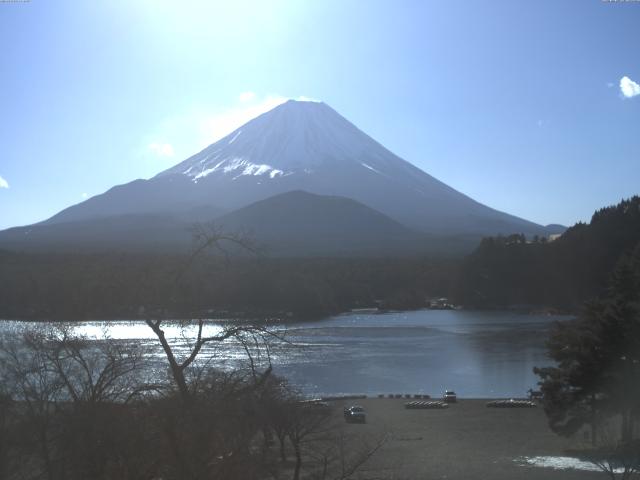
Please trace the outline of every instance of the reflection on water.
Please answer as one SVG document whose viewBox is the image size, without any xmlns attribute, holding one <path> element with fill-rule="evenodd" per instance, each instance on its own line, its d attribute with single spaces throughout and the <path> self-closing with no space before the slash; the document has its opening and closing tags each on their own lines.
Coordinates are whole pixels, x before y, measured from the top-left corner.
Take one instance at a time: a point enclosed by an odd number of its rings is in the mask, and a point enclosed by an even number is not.
<svg viewBox="0 0 640 480">
<path fill-rule="evenodd" d="M 274 327 L 291 343 L 279 345 L 271 352 L 275 372 L 285 376 L 307 395 L 362 393 L 371 395 L 381 393 L 427 393 L 438 396 L 445 388 L 455 390 L 463 397 L 501 397 L 522 396 L 537 383 L 531 368 L 550 364 L 545 353 L 544 343 L 551 323 L 568 317 L 525 315 L 503 312 L 439 311 L 424 311 L 361 315 L 343 315 L 308 323 L 293 324 L 286 327 Z M 95 338 L 107 337 L 119 341 L 134 341 L 150 349 L 152 355 L 160 363 L 163 354 L 152 331 L 141 321 L 113 322 L 83 322 L 77 326 L 77 332 Z M 236 341 L 205 348 L 202 359 L 212 359 L 223 368 L 235 365 L 244 358 L 244 350 Z M 165 334 L 177 347 L 177 354 L 186 354 L 189 338 L 195 338 L 195 326 L 184 327 L 177 324 L 165 324 Z M 2 336 L 14 336 L 31 324 L 20 322 L 3 322 L 0 326 Z M 206 335 L 214 335 L 222 329 L 218 324 L 207 325 Z"/>
</svg>

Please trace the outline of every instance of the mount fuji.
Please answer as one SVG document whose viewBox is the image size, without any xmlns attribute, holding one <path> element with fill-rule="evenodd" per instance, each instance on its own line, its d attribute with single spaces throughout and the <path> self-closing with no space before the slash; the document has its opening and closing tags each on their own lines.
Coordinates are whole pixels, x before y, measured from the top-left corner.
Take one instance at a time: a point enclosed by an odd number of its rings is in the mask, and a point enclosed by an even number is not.
<svg viewBox="0 0 640 480">
<path fill-rule="evenodd" d="M 106 192 L 64 210 L 44 222 L 28 227 L 13 228 L 0 233 L 0 246 L 28 249 L 30 244 L 43 249 L 53 237 L 57 247 L 93 241 L 91 235 L 77 233 L 84 228 L 100 231 L 101 245 L 108 246 L 110 236 L 117 238 L 118 248 L 126 248 L 128 237 L 141 248 L 158 240 L 155 231 L 163 232 L 167 245 L 186 235 L 185 226 L 192 222 L 217 219 L 224 225 L 254 229 L 258 216 L 247 212 L 252 209 L 262 212 L 259 231 L 274 208 L 286 209 L 286 201 L 314 205 L 307 219 L 298 207 L 296 216 L 275 215 L 267 236 L 272 245 L 278 245 L 278 229 L 283 238 L 295 231 L 307 231 L 321 209 L 326 235 L 339 241 L 351 225 L 359 224 L 363 241 L 365 234 L 370 245 L 372 233 L 393 229 L 413 245 L 416 238 L 464 238 L 475 243 L 481 236 L 517 233 L 545 235 L 557 231 L 490 208 L 455 190 L 389 151 L 324 103 L 291 100 L 252 120 L 195 155 L 147 180 L 138 180 L 112 188 Z M 365 228 L 360 220 L 347 221 L 343 218 L 332 227 L 330 219 L 336 217 L 336 198 L 351 202 L 346 211 L 355 216 L 366 215 L 368 225 L 377 224 L 375 228 Z M 286 195 L 276 202 L 260 203 L 289 192 L 304 192 L 314 196 Z M 358 244 L 358 231 L 348 232 L 352 249 Z"/>
</svg>

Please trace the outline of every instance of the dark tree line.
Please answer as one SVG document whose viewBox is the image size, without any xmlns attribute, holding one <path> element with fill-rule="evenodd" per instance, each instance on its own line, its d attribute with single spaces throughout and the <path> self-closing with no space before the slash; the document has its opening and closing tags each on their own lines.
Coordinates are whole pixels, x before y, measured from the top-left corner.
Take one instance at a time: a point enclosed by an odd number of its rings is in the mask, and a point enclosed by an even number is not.
<svg viewBox="0 0 640 480">
<path fill-rule="evenodd" d="M 496 308 L 511 306 L 536 307 L 552 307 L 566 311 L 577 311 L 585 301 L 598 295 L 604 290 L 617 262 L 625 255 L 629 254 L 640 242 L 640 197 L 637 196 L 613 206 L 601 209 L 594 214 L 589 224 L 579 223 L 569 229 L 558 239 L 550 242 L 540 238 L 526 239 L 521 235 L 485 238 L 474 253 L 464 261 L 459 273 L 454 298 L 467 307 Z"/>
<path fill-rule="evenodd" d="M 17 319 L 117 319 L 146 318 L 149 314 L 176 318 L 202 315 L 215 308 L 215 312 L 230 311 L 238 316 L 257 317 L 269 316 L 280 319 L 318 317 L 355 308 L 376 306 L 392 309 L 407 309 L 424 307 L 428 297 L 447 296 L 455 270 L 453 262 L 422 259 L 342 259 L 305 258 L 297 259 L 253 257 L 235 258 L 229 263 L 220 255 L 201 256 L 176 283 L 176 277 L 189 261 L 189 257 L 180 255 L 100 254 L 25 254 L 0 251 L 0 318 Z"/>
<path fill-rule="evenodd" d="M 162 317 L 196 317 L 208 314 L 212 316 L 227 311 L 236 317 L 288 319 L 320 317 L 355 308 L 376 306 L 385 309 L 413 309 L 425 307 L 430 297 L 447 297 L 468 308 L 499 308 L 515 306 L 526 308 L 550 307 L 564 311 L 577 311 L 584 302 L 602 292 L 616 263 L 640 242 L 640 196 L 595 212 L 589 224 L 576 224 L 555 241 L 537 237 L 529 239 L 520 234 L 485 238 L 473 253 L 463 260 L 452 258 L 272 258 L 261 256 L 236 256 L 230 264 L 223 252 L 199 257 L 195 263 L 188 255 L 116 253 L 86 254 L 34 254 L 0 251 L 0 318 L 27 319 L 104 319 Z M 187 263 L 191 267 L 182 275 Z"/>
</svg>

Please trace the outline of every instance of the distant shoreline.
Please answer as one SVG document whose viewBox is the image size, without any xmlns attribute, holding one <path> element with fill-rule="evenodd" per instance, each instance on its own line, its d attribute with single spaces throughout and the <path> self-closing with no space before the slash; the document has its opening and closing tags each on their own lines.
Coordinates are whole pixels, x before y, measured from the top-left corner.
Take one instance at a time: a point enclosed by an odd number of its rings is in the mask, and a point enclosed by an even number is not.
<svg viewBox="0 0 640 480">
<path fill-rule="evenodd" d="M 250 324 L 261 323 L 267 323 L 275 325 L 284 325 L 292 323 L 316 321 L 340 315 L 372 315 L 424 311 L 454 310 L 450 309 L 421 307 L 422 308 L 398 309 L 378 309 L 374 312 L 372 308 L 353 309 L 334 312 L 326 314 L 289 316 L 283 315 L 279 316 L 273 313 L 255 314 L 248 314 L 244 312 L 238 312 L 220 311 L 219 315 L 227 318 L 217 318 L 213 316 L 193 315 L 136 316 L 101 318 L 67 319 L 34 317 L 0 318 L 0 322 L 11 321 L 33 323 L 69 323 L 92 322 L 111 322 L 144 321 L 149 318 L 154 320 L 160 318 L 164 321 L 170 322 L 174 321 L 203 319 L 215 321 L 225 321 Z M 488 312 L 494 311 L 499 312 L 509 312 L 522 315 L 558 315 L 563 316 L 578 315 L 577 311 L 559 309 L 552 307 L 518 306 L 494 307 L 462 307 L 455 307 L 455 310 Z"/>
</svg>

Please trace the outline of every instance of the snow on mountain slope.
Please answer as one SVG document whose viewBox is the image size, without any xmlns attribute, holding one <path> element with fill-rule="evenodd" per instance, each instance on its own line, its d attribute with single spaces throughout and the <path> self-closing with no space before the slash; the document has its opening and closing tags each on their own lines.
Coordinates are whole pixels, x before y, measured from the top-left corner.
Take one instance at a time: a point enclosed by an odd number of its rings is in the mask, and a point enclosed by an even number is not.
<svg viewBox="0 0 640 480">
<path fill-rule="evenodd" d="M 393 154 L 357 128 L 324 103 L 295 101 L 291 100 L 245 124 L 224 138 L 177 165 L 160 173 L 157 177 L 178 174 L 187 175 L 195 183 L 212 174 L 229 176 L 232 180 L 242 176 L 255 176 L 257 181 L 293 175 L 315 175 L 319 173 L 339 175 L 346 168 L 372 172 L 391 179 L 398 176 L 405 182 L 412 183 L 415 190 L 428 193 L 420 188 L 420 178 L 426 174 Z M 445 191 L 452 189 L 428 176 L 430 180 L 438 183 L 437 187 Z"/>
<path fill-rule="evenodd" d="M 356 127 L 324 103 L 316 102 L 289 101 L 250 121 L 227 136 L 173 167 L 148 180 L 140 180 L 116 187 L 99 196 L 65 210 L 46 222 L 54 223 L 112 215 L 175 212 L 207 206 L 222 212 L 229 212 L 272 196 L 295 190 L 301 190 L 320 195 L 330 195 L 351 198 L 388 216 L 411 228 L 435 235 L 482 235 L 521 232 L 529 234 L 545 234 L 544 227 L 487 207 L 446 185 L 391 152 Z"/>
</svg>

